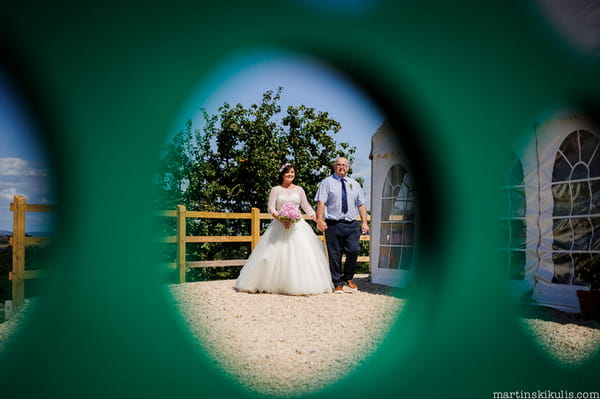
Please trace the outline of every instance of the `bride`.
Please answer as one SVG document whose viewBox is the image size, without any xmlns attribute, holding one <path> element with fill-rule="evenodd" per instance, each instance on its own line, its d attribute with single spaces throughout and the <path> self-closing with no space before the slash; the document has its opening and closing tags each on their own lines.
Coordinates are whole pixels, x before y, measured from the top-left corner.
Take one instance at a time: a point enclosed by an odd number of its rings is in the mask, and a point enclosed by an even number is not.
<svg viewBox="0 0 600 399">
<path fill-rule="evenodd" d="M 279 175 L 279 185 L 272 188 L 268 202 L 268 211 L 274 218 L 248 259 L 241 271 L 235 285 L 235 290 L 253 293 L 262 292 L 295 295 L 304 295 L 331 292 L 333 287 L 324 246 L 307 222 L 302 218 L 294 223 L 286 220 L 280 216 L 279 212 L 284 204 L 291 203 L 297 208 L 301 207 L 304 212 L 315 221 L 315 210 L 309 205 L 305 192 L 301 187 L 294 184 L 295 172 L 293 165 L 286 163 L 281 167 Z"/>
</svg>

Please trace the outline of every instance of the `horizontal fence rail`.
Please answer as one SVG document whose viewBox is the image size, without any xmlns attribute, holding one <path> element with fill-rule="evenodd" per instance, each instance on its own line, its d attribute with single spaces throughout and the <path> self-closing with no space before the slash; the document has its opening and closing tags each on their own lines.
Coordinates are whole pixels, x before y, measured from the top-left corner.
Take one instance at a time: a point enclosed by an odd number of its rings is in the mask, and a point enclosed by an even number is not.
<svg viewBox="0 0 600 399">
<path fill-rule="evenodd" d="M 258 208 L 252 208 L 250 213 L 209 212 L 205 211 L 187 211 L 184 205 L 178 205 L 176 210 L 165 210 L 157 212 L 157 216 L 166 217 L 172 217 L 176 218 L 176 235 L 163 237 L 157 241 L 160 243 L 172 243 L 176 244 L 176 258 L 175 262 L 166 263 L 168 268 L 177 270 L 180 284 L 185 282 L 185 276 L 186 268 L 224 267 L 239 266 L 245 265 L 247 259 L 212 260 L 198 261 L 186 261 L 186 244 L 191 243 L 230 243 L 234 242 L 251 244 L 251 250 L 254 250 L 260 239 L 260 225 L 262 220 L 274 219 L 272 215 L 268 213 L 261 213 Z M 250 231 L 250 235 L 230 236 L 186 236 L 186 222 L 188 218 L 223 219 L 245 219 L 251 221 Z M 369 256 L 359 256 L 357 262 L 369 262 Z M 370 240 L 369 235 L 362 235 L 360 239 L 364 241 Z M 318 237 L 323 241 L 325 236 L 319 233 Z M 304 219 L 312 220 L 307 215 L 303 215 Z"/>
<path fill-rule="evenodd" d="M 24 196 L 15 196 L 10 206 L 10 211 L 13 212 L 13 234 L 9 242 L 12 247 L 12 270 L 9 274 L 9 278 L 12 282 L 12 302 L 13 310 L 16 311 L 20 308 L 24 301 L 25 291 L 25 280 L 42 277 L 46 274 L 44 270 L 25 270 L 25 246 L 46 245 L 50 239 L 47 237 L 27 237 L 25 229 L 26 223 L 26 214 L 29 212 L 54 212 L 55 208 L 51 205 L 35 204 L 27 204 Z"/>
</svg>

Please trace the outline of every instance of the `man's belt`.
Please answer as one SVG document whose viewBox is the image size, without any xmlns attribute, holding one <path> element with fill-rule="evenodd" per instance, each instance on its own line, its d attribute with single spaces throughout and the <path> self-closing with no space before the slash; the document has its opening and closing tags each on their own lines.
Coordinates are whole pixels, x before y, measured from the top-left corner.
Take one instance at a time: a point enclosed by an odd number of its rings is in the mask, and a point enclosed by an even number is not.
<svg viewBox="0 0 600 399">
<path fill-rule="evenodd" d="M 330 219 L 326 219 L 325 221 L 327 225 L 334 225 L 340 223 L 348 224 L 355 223 L 356 223 L 356 220 L 346 220 L 342 219 L 338 220 Z"/>
</svg>

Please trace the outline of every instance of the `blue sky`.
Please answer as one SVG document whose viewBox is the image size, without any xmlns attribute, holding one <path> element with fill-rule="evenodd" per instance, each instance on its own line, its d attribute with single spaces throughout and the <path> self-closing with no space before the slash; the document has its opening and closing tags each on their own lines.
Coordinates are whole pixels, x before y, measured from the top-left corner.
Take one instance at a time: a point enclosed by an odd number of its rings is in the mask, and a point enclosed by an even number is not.
<svg viewBox="0 0 600 399">
<path fill-rule="evenodd" d="M 173 131 L 182 130 L 185 120 L 192 118 L 195 129 L 202 129 L 202 118 L 198 110 L 203 107 L 211 114 L 217 113 L 217 109 L 225 102 L 234 105 L 240 103 L 245 106 L 260 102 L 263 92 L 270 90 L 275 91 L 279 85 L 284 88 L 280 102 L 283 111 L 289 105 L 297 106 L 303 104 L 321 111 L 327 111 L 331 117 L 341 123 L 341 131 L 333 137 L 338 142 L 348 142 L 357 149 L 353 166 L 353 176 L 365 178 L 365 194 L 370 198 L 370 174 L 371 164 L 368 158 L 371 146 L 371 137 L 383 121 L 384 116 L 371 99 L 338 71 L 316 60 L 287 53 L 272 51 L 257 51 L 240 55 L 227 61 L 205 81 L 200 83 L 197 89 L 193 91 L 187 104 L 177 121 Z"/>
<path fill-rule="evenodd" d="M 7 74 L 0 68 L 0 215 L 0 230 L 12 231 L 12 214 L 9 207 L 15 195 L 23 195 L 28 203 L 43 204 L 52 203 L 51 184 L 51 174 L 48 166 L 46 150 L 41 145 L 38 132 L 22 100 Z M 50 214 L 36 213 L 27 213 L 26 222 L 26 232 L 50 232 Z"/>
<path fill-rule="evenodd" d="M 233 105 L 240 103 L 247 106 L 260 101 L 263 91 L 276 90 L 279 85 L 284 88 L 280 102 L 283 110 L 288 105 L 304 105 L 329 112 L 330 116 L 341 123 L 343 129 L 335 136 L 336 142 L 345 141 L 358 148 L 353 166 L 354 176 L 365 178 L 365 193 L 370 196 L 370 139 L 384 119 L 381 111 L 361 91 L 337 71 L 313 59 L 272 51 L 255 51 L 231 59 L 195 88 L 190 88 L 190 97 L 174 124 L 173 132 L 180 130 L 185 124 L 185 120 L 192 118 L 195 124 L 193 128 L 201 128 L 201 119 L 198 109 L 203 107 L 213 114 L 225 101 Z M 0 70 L 0 202 L 0 230 L 12 231 L 12 213 L 8 209 L 15 195 L 24 195 L 28 203 L 53 204 L 52 174 L 48 165 L 48 155 L 42 145 L 33 119 L 5 70 Z M 43 213 L 29 213 L 27 217 L 27 232 L 50 232 L 51 216 Z"/>
</svg>

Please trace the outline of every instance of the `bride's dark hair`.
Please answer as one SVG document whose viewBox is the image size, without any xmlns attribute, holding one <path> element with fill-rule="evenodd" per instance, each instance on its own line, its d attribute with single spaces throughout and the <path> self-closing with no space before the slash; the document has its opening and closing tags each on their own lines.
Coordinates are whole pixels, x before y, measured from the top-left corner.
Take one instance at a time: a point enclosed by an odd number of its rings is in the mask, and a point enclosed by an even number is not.
<svg viewBox="0 0 600 399">
<path fill-rule="evenodd" d="M 288 174 L 289 170 L 294 169 L 295 171 L 295 167 L 290 163 L 284 163 L 286 164 L 282 165 L 279 171 L 278 182 L 279 184 L 283 183 L 283 177 L 287 172 Z"/>
</svg>

